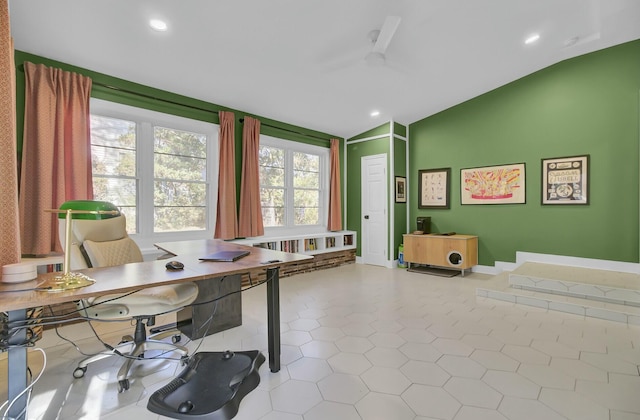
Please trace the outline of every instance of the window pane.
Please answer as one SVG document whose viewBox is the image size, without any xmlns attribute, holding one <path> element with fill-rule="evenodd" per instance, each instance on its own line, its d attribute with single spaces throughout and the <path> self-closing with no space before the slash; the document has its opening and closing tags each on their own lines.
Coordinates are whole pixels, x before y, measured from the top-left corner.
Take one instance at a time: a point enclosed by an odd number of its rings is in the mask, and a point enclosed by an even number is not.
<svg viewBox="0 0 640 420">
<path fill-rule="evenodd" d="M 261 166 L 269 166 L 283 168 L 285 167 L 285 150 L 278 148 L 266 146 L 259 146 L 259 161 Z"/>
<path fill-rule="evenodd" d="M 171 232 L 187 230 L 201 230 L 205 229 L 206 223 L 206 208 L 189 206 L 179 207 L 171 207 L 155 206 L 154 232 Z"/>
<path fill-rule="evenodd" d="M 154 175 L 157 180 L 159 178 L 198 181 L 206 181 L 206 159 L 183 156 L 158 154 L 156 153 L 154 157 Z"/>
<path fill-rule="evenodd" d="M 93 180 L 94 198 L 97 200 L 110 202 L 119 207 L 124 206 L 136 206 L 136 179 L 120 178 L 112 178 L 108 177 L 94 176 Z"/>
<path fill-rule="evenodd" d="M 280 168 L 260 166 L 260 172 L 259 177 L 260 181 L 260 185 L 266 186 L 281 187 L 285 186 L 285 170 Z"/>
<path fill-rule="evenodd" d="M 91 144 L 92 164 L 94 199 L 113 203 L 125 214 L 127 221 L 127 232 L 132 234 L 137 232 L 136 219 L 137 192 L 136 169 L 136 123 L 129 121 L 95 115 L 91 115 Z"/>
<path fill-rule="evenodd" d="M 206 215 L 207 189 L 204 183 L 183 182 L 160 180 L 154 183 L 154 210 L 155 214 L 154 225 L 154 232 L 163 232 L 187 230 L 202 230 L 206 229 Z"/>
<path fill-rule="evenodd" d="M 300 225 L 319 224 L 319 190 L 304 190 L 296 189 L 294 192 L 294 216 L 296 225 Z"/>
<path fill-rule="evenodd" d="M 260 180 L 260 184 L 264 186 L 274 186 L 283 187 L 285 184 L 285 151 L 282 149 L 265 146 L 260 146 L 259 150 Z"/>
<path fill-rule="evenodd" d="M 319 224 L 319 212 L 318 208 L 312 207 L 305 207 L 301 208 L 295 207 L 294 210 L 295 225 L 312 225 Z"/>
<path fill-rule="evenodd" d="M 266 207 L 262 207 L 263 225 L 265 227 L 273 227 L 284 226 L 285 211 L 284 207 Z"/>
<path fill-rule="evenodd" d="M 154 184 L 154 206 L 206 206 L 207 199 L 206 188 L 206 184 L 202 183 L 157 180 Z"/>
<path fill-rule="evenodd" d="M 182 180 L 206 180 L 206 136 L 198 134 L 177 130 L 159 127 L 154 127 L 154 177 Z"/>
<path fill-rule="evenodd" d="M 154 129 L 154 148 L 156 153 L 161 153 L 166 154 L 198 157 L 206 159 L 206 136 L 201 134 L 156 126 Z"/>
<path fill-rule="evenodd" d="M 320 174 L 317 172 L 312 172 L 297 170 L 293 170 L 293 179 L 294 187 L 299 188 L 319 188 L 320 184 Z"/>
<path fill-rule="evenodd" d="M 314 188 L 318 189 L 320 186 L 320 178 L 319 167 L 320 157 L 316 155 L 298 152 L 294 152 L 293 157 L 294 166 L 293 171 L 293 185 L 297 188 Z"/>
<path fill-rule="evenodd" d="M 206 230 L 206 209 L 207 201 L 206 170 L 207 166 L 206 149 L 206 136 L 200 134 L 162 127 L 154 127 L 154 210 L 155 214 L 154 225 L 154 232 L 162 232 L 188 230 Z"/>
<path fill-rule="evenodd" d="M 263 223 L 265 227 L 284 226 L 285 216 L 285 211 L 284 207 L 285 199 L 285 191 L 281 188 L 261 188 L 261 202 L 263 219 Z"/>
</svg>

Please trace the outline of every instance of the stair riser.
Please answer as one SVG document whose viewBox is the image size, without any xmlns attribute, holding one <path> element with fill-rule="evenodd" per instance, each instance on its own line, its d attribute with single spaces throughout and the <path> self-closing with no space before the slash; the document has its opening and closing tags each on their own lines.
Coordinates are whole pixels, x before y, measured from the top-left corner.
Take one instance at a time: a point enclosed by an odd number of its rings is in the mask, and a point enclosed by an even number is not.
<svg viewBox="0 0 640 420">
<path fill-rule="evenodd" d="M 510 287 L 574 297 L 604 302 L 630 306 L 640 307 L 640 290 L 634 290 L 612 287 L 574 282 L 547 279 L 511 274 L 509 278 Z"/>
<path fill-rule="evenodd" d="M 519 294 L 478 288 L 476 292 L 477 296 L 540 308 L 550 310 L 574 314 L 576 315 L 630 324 L 631 325 L 640 325 L 640 316 L 619 311 L 592 307 L 568 302 L 557 302 L 552 300 L 535 297 L 517 295 Z"/>
</svg>

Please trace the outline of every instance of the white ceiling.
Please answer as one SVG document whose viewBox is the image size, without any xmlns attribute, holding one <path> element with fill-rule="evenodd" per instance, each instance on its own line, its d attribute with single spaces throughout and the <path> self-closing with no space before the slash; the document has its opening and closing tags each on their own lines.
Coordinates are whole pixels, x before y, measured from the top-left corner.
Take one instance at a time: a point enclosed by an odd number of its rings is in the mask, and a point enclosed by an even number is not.
<svg viewBox="0 0 640 420">
<path fill-rule="evenodd" d="M 407 125 L 560 61 L 583 54 L 640 38 L 640 0 L 180 0 L 10 0 L 11 27 L 16 49 L 280 121 L 344 137 L 354 136 L 391 119 Z M 398 15 L 402 20 L 386 52 L 387 64 L 381 67 L 368 67 L 363 60 L 372 45 L 367 36 L 371 30 L 380 28 L 388 15 Z M 147 27 L 149 18 L 165 19 L 170 29 L 162 34 Z M 541 39 L 534 45 L 524 45 L 524 39 L 536 31 Z M 374 119 L 368 114 L 376 108 L 382 114 Z M 573 37 L 575 45 L 566 46 Z"/>
</svg>

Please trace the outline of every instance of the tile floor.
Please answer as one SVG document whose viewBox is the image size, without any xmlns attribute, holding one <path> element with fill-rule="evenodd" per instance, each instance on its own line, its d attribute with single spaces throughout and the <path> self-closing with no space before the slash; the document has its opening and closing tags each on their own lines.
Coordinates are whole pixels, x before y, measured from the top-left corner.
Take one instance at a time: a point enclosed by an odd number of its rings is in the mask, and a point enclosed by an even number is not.
<svg viewBox="0 0 640 420">
<path fill-rule="evenodd" d="M 490 284 L 492 276 L 474 273 L 461 277 L 447 278 L 359 264 L 351 265 L 281 279 L 282 370 L 271 374 L 266 363 L 260 368 L 261 384 L 242 401 L 236 420 L 372 420 L 376 419 L 531 420 L 573 419 L 578 420 L 640 420 L 640 327 L 476 297 L 476 288 Z M 90 366 L 85 378 L 74 380 L 71 374 L 81 355 L 49 330 L 38 344 L 46 349 L 47 365 L 44 375 L 35 386 L 29 407 L 28 419 L 163 419 L 145 408 L 150 395 L 182 369 L 177 362 L 152 361 L 137 365 L 129 391 L 119 394 L 115 377 L 119 361 L 112 357 Z M 243 293 L 243 326 L 187 344 L 192 352 L 259 349 L 267 354 L 265 285 Z M 85 353 L 100 349 L 87 326 L 76 325 L 62 328 L 59 333 L 75 341 Z M 104 340 L 115 343 L 129 325 L 95 324 Z M 31 366 L 37 375 L 41 355 L 33 352 Z"/>
</svg>

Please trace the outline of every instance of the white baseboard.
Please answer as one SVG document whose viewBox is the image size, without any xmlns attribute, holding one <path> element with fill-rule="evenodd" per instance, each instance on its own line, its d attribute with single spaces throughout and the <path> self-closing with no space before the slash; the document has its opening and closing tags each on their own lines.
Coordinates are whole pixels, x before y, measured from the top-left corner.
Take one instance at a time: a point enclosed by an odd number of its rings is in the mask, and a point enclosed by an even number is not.
<svg viewBox="0 0 640 420">
<path fill-rule="evenodd" d="M 577 257 L 552 255 L 550 254 L 542 254 L 523 252 L 516 252 L 516 264 L 519 265 L 525 262 L 537 262 L 551 264 L 563 265 L 621 272 L 640 274 L 640 264 L 636 263 L 625 262 L 606 260 Z"/>
<path fill-rule="evenodd" d="M 557 255 L 516 251 L 516 263 L 510 262 L 496 261 L 494 266 L 477 265 L 472 268 L 472 272 L 492 275 L 496 275 L 506 271 L 507 272 L 513 271 L 525 262 L 533 262 L 586 268 L 640 274 L 640 264 L 636 263 L 614 261 Z M 388 268 L 397 268 L 397 260 L 393 261 L 387 261 L 384 266 Z M 356 263 L 363 264 L 361 257 L 356 256 Z"/>
</svg>

